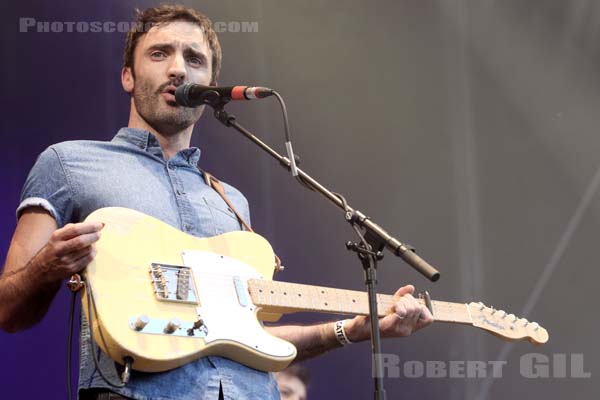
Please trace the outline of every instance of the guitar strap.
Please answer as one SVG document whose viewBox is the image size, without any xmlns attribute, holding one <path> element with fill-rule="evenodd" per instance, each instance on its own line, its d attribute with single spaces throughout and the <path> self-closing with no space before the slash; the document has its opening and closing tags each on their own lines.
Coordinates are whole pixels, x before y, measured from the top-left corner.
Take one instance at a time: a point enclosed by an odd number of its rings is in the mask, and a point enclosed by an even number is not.
<svg viewBox="0 0 600 400">
<path fill-rule="evenodd" d="M 244 229 L 250 232 L 254 233 L 254 231 L 241 215 L 236 209 L 229 199 L 225 193 L 224 187 L 220 181 L 211 174 L 203 170 L 201 170 L 204 176 L 206 184 L 216 191 L 235 215 L 238 220 Z M 280 258 L 275 254 L 275 264 L 274 268 L 276 273 L 283 270 Z"/>
</svg>

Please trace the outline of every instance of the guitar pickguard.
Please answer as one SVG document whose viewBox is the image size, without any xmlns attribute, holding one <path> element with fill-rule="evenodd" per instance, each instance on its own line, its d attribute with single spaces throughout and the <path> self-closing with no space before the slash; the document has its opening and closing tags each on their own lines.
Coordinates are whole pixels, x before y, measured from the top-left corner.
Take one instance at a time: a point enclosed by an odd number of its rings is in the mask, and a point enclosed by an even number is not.
<svg viewBox="0 0 600 400">
<path fill-rule="evenodd" d="M 253 268 L 233 258 L 212 252 L 191 250 L 183 253 L 183 264 L 191 268 L 198 293 L 200 306 L 197 307 L 198 317 L 203 320 L 208 330 L 207 334 L 204 340 L 208 343 L 224 340 L 238 343 L 254 351 L 274 357 L 289 357 L 295 353 L 295 348 L 287 342 L 276 339 L 265 331 L 262 325 L 256 318 L 257 308 L 252 302 L 248 295 L 247 280 L 252 279 L 262 279 L 261 275 Z"/>
</svg>

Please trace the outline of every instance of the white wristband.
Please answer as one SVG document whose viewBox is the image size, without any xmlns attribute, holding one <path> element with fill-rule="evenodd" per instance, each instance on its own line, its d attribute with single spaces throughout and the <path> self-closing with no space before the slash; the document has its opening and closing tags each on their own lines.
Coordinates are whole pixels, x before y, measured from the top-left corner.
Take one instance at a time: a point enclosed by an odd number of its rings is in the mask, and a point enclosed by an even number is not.
<svg viewBox="0 0 600 400">
<path fill-rule="evenodd" d="M 344 325 L 344 324 L 346 320 L 341 320 L 334 323 L 334 331 L 336 338 L 341 345 L 345 345 L 353 343 L 348 338 L 345 332 Z"/>
</svg>

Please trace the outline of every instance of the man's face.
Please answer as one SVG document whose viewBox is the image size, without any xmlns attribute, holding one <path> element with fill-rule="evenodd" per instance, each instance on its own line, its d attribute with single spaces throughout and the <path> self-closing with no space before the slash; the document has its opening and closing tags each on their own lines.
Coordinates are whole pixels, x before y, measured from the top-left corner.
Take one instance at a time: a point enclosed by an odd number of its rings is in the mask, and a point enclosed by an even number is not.
<svg viewBox="0 0 600 400">
<path fill-rule="evenodd" d="M 281 400 L 306 400 L 307 393 L 306 392 L 306 388 L 303 382 L 298 378 L 289 374 L 279 372 L 275 374 L 276 379 L 281 398 Z"/>
<path fill-rule="evenodd" d="M 211 52 L 209 45 L 201 28 L 195 24 L 183 21 L 176 21 L 167 24 L 151 28 L 138 42 L 134 52 L 134 65 L 135 77 L 131 76 L 134 105 L 139 115 L 151 126 L 159 132 L 167 135 L 179 132 L 193 124 L 199 119 L 204 107 L 190 108 L 178 106 L 175 101 L 174 92 L 176 87 L 187 82 L 209 85 L 212 73 Z"/>
</svg>

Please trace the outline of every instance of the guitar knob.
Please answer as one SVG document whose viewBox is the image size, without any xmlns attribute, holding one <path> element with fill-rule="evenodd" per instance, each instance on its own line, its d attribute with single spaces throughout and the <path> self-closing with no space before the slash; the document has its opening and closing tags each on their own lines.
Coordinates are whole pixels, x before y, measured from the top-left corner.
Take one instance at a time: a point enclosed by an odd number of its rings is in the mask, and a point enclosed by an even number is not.
<svg viewBox="0 0 600 400">
<path fill-rule="evenodd" d="M 167 334 L 170 334 L 174 332 L 178 329 L 179 329 L 181 325 L 181 321 L 177 318 L 172 318 L 167 324 L 164 329 L 163 332 Z"/>
<path fill-rule="evenodd" d="M 136 331 L 141 331 L 149 322 L 149 317 L 143 314 L 138 316 L 133 325 L 133 326 Z"/>
</svg>

